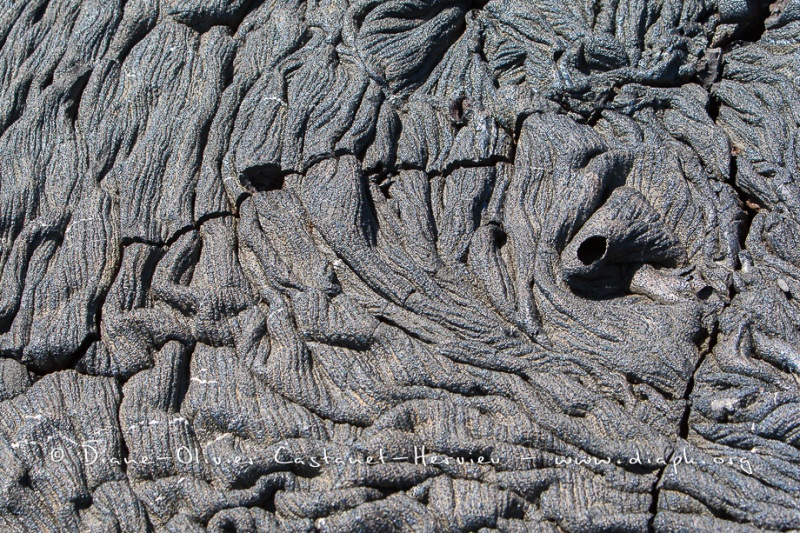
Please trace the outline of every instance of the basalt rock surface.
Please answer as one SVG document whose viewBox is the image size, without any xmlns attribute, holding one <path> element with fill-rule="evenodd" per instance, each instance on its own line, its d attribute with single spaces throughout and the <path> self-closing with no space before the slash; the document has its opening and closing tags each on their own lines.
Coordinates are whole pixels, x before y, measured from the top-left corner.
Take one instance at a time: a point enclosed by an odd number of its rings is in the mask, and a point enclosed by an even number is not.
<svg viewBox="0 0 800 533">
<path fill-rule="evenodd" d="M 568 531 L 790 531 L 800 527 L 800 1 L 716 0 L 0 0 L 0 531 L 234 531 Z"/>
</svg>

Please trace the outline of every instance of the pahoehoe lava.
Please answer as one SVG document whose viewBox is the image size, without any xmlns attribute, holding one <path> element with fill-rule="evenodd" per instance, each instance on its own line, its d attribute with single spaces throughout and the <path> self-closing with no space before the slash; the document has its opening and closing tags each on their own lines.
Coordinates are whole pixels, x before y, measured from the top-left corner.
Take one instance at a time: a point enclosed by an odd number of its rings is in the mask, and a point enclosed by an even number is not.
<svg viewBox="0 0 800 533">
<path fill-rule="evenodd" d="M 800 529 L 800 0 L 179 0 L 0 0 L 0 530 L 12 532 L 270 531 L 749 532 Z"/>
</svg>

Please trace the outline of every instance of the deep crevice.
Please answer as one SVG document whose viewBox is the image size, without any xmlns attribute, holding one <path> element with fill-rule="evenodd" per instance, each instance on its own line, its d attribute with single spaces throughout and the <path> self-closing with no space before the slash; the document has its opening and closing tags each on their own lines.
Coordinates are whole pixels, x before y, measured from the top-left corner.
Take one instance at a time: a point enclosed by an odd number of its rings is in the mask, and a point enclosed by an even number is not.
<svg viewBox="0 0 800 533">
<path fill-rule="evenodd" d="M 762 1 L 756 8 L 756 12 L 749 16 L 747 22 L 743 22 L 735 37 L 739 41 L 750 43 L 754 43 L 760 41 L 766 31 L 766 21 L 770 14 L 769 7 L 769 1 L 766 2 Z"/>
<path fill-rule="evenodd" d="M 124 247 L 134 244 L 143 244 L 158 247 L 168 247 L 174 244 L 179 239 L 186 234 L 192 231 L 200 229 L 202 225 L 211 220 L 227 217 L 237 217 L 235 213 L 228 211 L 219 211 L 204 215 L 197 219 L 195 223 L 187 225 L 174 231 L 172 235 L 165 241 L 157 241 L 136 236 L 130 237 L 125 237 L 121 239 L 121 245 Z"/>
<path fill-rule="evenodd" d="M 737 29 L 729 38 L 715 44 L 722 48 L 723 53 L 760 41 L 767 29 L 766 23 L 771 14 L 770 11 L 770 0 L 761 0 L 755 7 L 753 12 L 743 20 L 739 20 Z"/>
<path fill-rule="evenodd" d="M 709 98 L 706 107 L 707 114 L 716 125 L 719 116 L 721 105 L 721 101 L 716 97 L 712 94 L 709 94 Z"/>
<path fill-rule="evenodd" d="M 124 434 L 122 431 L 122 424 L 120 420 L 117 420 L 120 426 L 120 467 L 127 478 L 128 478 L 127 469 L 130 453 L 125 440 Z"/>
<path fill-rule="evenodd" d="M 429 341 L 425 339 L 416 333 L 384 315 L 385 314 L 377 314 L 376 317 L 377 321 L 384 324 L 394 328 L 398 329 L 410 337 L 427 344 Z"/>
<path fill-rule="evenodd" d="M 740 250 L 746 249 L 746 240 L 749 235 L 753 220 L 762 208 L 752 196 L 745 191 L 741 189 L 737 182 L 738 174 L 738 155 L 734 154 L 731 158 L 731 174 L 729 184 L 736 194 L 740 201 L 745 217 L 741 222 L 738 233 Z"/>
<path fill-rule="evenodd" d="M 652 498 L 651 504 L 649 508 L 648 532 L 655 532 L 655 520 L 658 513 L 658 505 L 660 492 L 659 485 L 675 452 L 673 451 L 665 462 L 666 464 L 659 469 L 650 491 Z"/>
<path fill-rule="evenodd" d="M 679 436 L 684 439 L 687 438 L 690 430 L 689 421 L 692 406 L 691 397 L 695 384 L 695 378 L 707 355 L 712 352 L 717 343 L 719 331 L 718 321 L 715 321 L 711 331 L 705 338 L 707 341 L 707 346 L 702 348 L 693 372 L 689 379 L 684 394 L 682 398 L 686 403 L 679 427 Z"/>
<path fill-rule="evenodd" d="M 715 321 L 711 332 L 701 338 L 707 341 L 707 346 L 700 349 L 700 354 L 687 384 L 686 389 L 682 398 L 685 403 L 684 411 L 679 424 L 678 435 L 681 439 L 687 439 L 690 430 L 689 421 L 692 409 L 691 396 L 693 392 L 695 384 L 695 378 L 697 373 L 703 364 L 707 355 L 713 351 L 717 343 L 719 331 L 718 321 Z M 670 463 L 675 451 L 673 451 L 669 458 L 664 462 L 667 463 L 660 468 L 656 479 L 651 489 L 652 500 L 651 505 L 649 510 L 650 518 L 648 522 L 648 531 L 655 531 L 654 523 L 658 510 L 658 505 L 660 490 L 658 487 L 665 472 Z"/>
<path fill-rule="evenodd" d="M 32 15 L 31 20 L 31 25 L 35 25 L 43 19 L 46 12 L 49 6 L 49 1 L 44 1 L 40 6 L 36 7 Z"/>
</svg>

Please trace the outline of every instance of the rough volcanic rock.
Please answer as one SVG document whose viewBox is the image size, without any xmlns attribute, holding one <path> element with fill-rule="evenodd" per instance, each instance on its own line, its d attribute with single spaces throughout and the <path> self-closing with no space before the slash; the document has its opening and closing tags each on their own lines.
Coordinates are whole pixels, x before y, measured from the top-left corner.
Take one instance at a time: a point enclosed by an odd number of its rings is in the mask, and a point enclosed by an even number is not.
<svg viewBox="0 0 800 533">
<path fill-rule="evenodd" d="M 785 0 L 542 0 L 0 0 L 0 528 L 4 531 L 342 531 L 800 531 L 800 2 Z"/>
</svg>

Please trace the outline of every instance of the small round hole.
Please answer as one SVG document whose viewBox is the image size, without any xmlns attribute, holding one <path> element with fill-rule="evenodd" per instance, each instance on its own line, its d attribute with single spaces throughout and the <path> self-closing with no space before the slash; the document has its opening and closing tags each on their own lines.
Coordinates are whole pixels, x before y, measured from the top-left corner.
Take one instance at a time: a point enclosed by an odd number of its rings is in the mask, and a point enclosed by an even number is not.
<svg viewBox="0 0 800 533">
<path fill-rule="evenodd" d="M 697 297 L 702 300 L 707 300 L 713 293 L 714 292 L 712 287 L 710 286 L 705 286 L 697 292 Z"/>
<path fill-rule="evenodd" d="M 606 251 L 607 245 L 606 238 L 601 236 L 593 236 L 582 242 L 577 251 L 577 258 L 585 265 L 589 265 L 602 258 Z"/>
<path fill-rule="evenodd" d="M 496 245 L 498 250 L 503 248 L 507 244 L 508 238 L 506 232 L 499 228 L 498 228 L 496 232 Z"/>
<path fill-rule="evenodd" d="M 284 176 L 279 166 L 272 164 L 258 165 L 245 169 L 240 176 L 240 182 L 248 189 L 254 192 L 261 192 L 282 189 L 284 184 Z"/>
<path fill-rule="evenodd" d="M 453 101 L 450 106 L 449 112 L 451 120 L 456 123 L 461 123 L 464 119 L 466 113 L 469 108 L 469 103 L 465 97 L 462 97 L 458 99 Z"/>
</svg>

